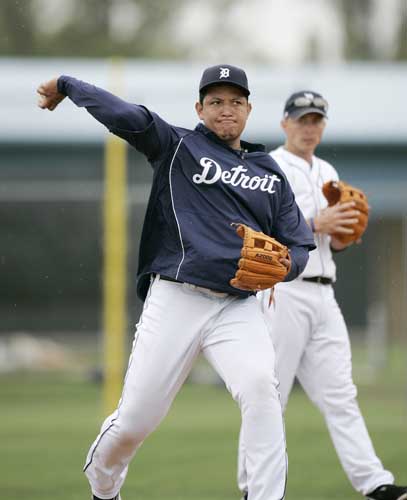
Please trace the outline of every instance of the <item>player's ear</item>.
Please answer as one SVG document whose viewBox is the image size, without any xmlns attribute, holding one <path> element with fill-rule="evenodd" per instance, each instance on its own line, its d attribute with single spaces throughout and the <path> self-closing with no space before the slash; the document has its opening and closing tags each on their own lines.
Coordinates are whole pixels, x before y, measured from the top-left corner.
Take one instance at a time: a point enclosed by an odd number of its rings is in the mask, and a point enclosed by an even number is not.
<svg viewBox="0 0 407 500">
<path fill-rule="evenodd" d="M 285 131 L 287 127 L 287 120 L 288 119 L 284 118 L 280 121 L 280 124 L 281 128 Z"/>
<path fill-rule="evenodd" d="M 251 102 L 248 102 L 248 108 L 247 106 L 248 111 L 248 115 L 250 114 L 252 110 L 252 106 Z"/>
<path fill-rule="evenodd" d="M 195 104 L 195 109 L 197 113 L 199 118 L 202 119 L 203 119 L 202 114 L 203 107 L 201 103 L 198 100 Z"/>
</svg>

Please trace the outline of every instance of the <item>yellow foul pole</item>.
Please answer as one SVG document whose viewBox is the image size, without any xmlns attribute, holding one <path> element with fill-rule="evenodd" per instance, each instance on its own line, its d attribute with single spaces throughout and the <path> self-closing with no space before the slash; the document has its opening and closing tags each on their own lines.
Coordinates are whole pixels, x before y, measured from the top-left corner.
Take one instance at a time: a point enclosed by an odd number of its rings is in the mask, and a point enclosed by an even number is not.
<svg viewBox="0 0 407 500">
<path fill-rule="evenodd" d="M 119 400 L 123 381 L 125 352 L 125 342 L 127 327 L 127 305 L 126 296 L 127 286 L 126 282 L 127 266 L 127 192 L 126 165 L 126 145 L 124 141 L 111 134 L 107 138 L 105 149 L 105 180 L 104 213 L 104 302 L 103 310 L 104 352 L 104 413 L 110 413 L 115 409 Z M 123 70 L 120 60 L 112 60 L 110 75 L 110 87 L 113 93 L 120 95 L 123 91 Z"/>
</svg>

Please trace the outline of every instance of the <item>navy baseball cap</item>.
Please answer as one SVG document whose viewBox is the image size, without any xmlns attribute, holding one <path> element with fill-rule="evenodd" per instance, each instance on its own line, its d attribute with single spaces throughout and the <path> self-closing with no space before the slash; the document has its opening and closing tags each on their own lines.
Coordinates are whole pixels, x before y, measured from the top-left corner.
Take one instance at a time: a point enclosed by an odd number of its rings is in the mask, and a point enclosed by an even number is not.
<svg viewBox="0 0 407 500">
<path fill-rule="evenodd" d="M 199 86 L 199 91 L 201 92 L 211 85 L 216 84 L 226 84 L 235 86 L 239 88 L 244 92 L 246 96 L 250 95 L 247 77 L 245 71 L 240 68 L 230 65 L 224 64 L 209 67 L 204 70 Z"/>
<path fill-rule="evenodd" d="M 322 95 L 314 91 L 304 90 L 292 94 L 287 100 L 284 107 L 284 116 L 285 118 L 289 117 L 293 119 L 299 118 L 309 113 L 317 113 L 327 118 L 328 102 L 322 96 Z"/>
</svg>

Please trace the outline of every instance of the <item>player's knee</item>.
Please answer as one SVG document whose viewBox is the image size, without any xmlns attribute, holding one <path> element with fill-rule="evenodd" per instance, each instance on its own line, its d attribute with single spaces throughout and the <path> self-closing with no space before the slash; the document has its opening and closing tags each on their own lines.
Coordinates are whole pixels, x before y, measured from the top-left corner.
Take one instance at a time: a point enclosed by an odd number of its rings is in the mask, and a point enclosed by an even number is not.
<svg viewBox="0 0 407 500">
<path fill-rule="evenodd" d="M 247 376 L 242 384 L 242 387 L 240 393 L 240 398 L 242 402 L 259 405 L 260 404 L 267 404 L 268 401 L 278 399 L 277 381 L 273 374 L 269 370 L 265 371 L 261 370 L 255 370 L 254 372 Z"/>
<path fill-rule="evenodd" d="M 355 385 L 352 383 L 346 383 L 341 385 L 337 385 L 330 387 L 325 387 L 321 393 L 316 403 L 321 409 L 322 413 L 337 412 L 346 412 L 348 408 L 353 407 L 356 403 L 357 390 Z"/>
<path fill-rule="evenodd" d="M 119 430 L 117 434 L 116 439 L 116 446 L 125 454 L 130 453 L 134 450 L 142 443 L 149 433 L 147 429 L 144 428 L 126 429 L 127 428 Z"/>
<path fill-rule="evenodd" d="M 123 448 L 130 448 L 135 447 L 141 442 L 142 438 L 141 434 L 131 429 L 122 428 L 117 431 L 116 437 L 116 442 L 118 447 Z"/>
<path fill-rule="evenodd" d="M 153 418 L 146 419 L 143 415 L 127 414 L 124 411 L 117 423 L 116 439 L 120 447 L 127 448 L 135 448 L 142 443 L 155 428 L 157 424 Z"/>
</svg>

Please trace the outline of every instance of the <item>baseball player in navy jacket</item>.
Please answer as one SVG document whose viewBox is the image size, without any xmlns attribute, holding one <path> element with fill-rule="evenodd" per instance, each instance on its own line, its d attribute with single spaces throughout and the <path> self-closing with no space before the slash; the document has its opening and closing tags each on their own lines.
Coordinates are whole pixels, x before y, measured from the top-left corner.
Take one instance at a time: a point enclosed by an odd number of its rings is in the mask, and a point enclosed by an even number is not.
<svg viewBox="0 0 407 500">
<path fill-rule="evenodd" d="M 144 440 L 160 423 L 190 371 L 195 359 L 201 351 L 221 377 L 240 408 L 245 435 L 248 484 L 251 500 L 280 500 L 284 497 L 286 478 L 286 453 L 282 414 L 275 376 L 269 365 L 273 364 L 274 350 L 258 302 L 253 293 L 234 288 L 228 283 L 235 273 L 242 243 L 230 223 L 242 223 L 276 238 L 290 249 L 291 265 L 286 281 L 293 280 L 306 266 L 309 250 L 314 248 L 313 236 L 295 202 L 293 194 L 284 174 L 262 146 L 245 142 L 240 138 L 251 110 L 247 77 L 242 69 L 228 65 L 217 65 L 204 70 L 199 86 L 200 96 L 195 108 L 202 123 L 193 130 L 172 126 L 143 106 L 129 103 L 97 87 L 68 76 L 51 80 L 39 86 L 40 108 L 52 110 L 66 97 L 87 111 L 110 130 L 146 156 L 154 171 L 153 183 L 142 233 L 138 275 L 138 293 L 145 304 L 136 332 L 122 395 L 116 411 L 106 419 L 88 454 L 85 469 L 95 499 L 119 499 L 129 463 Z"/>
</svg>

